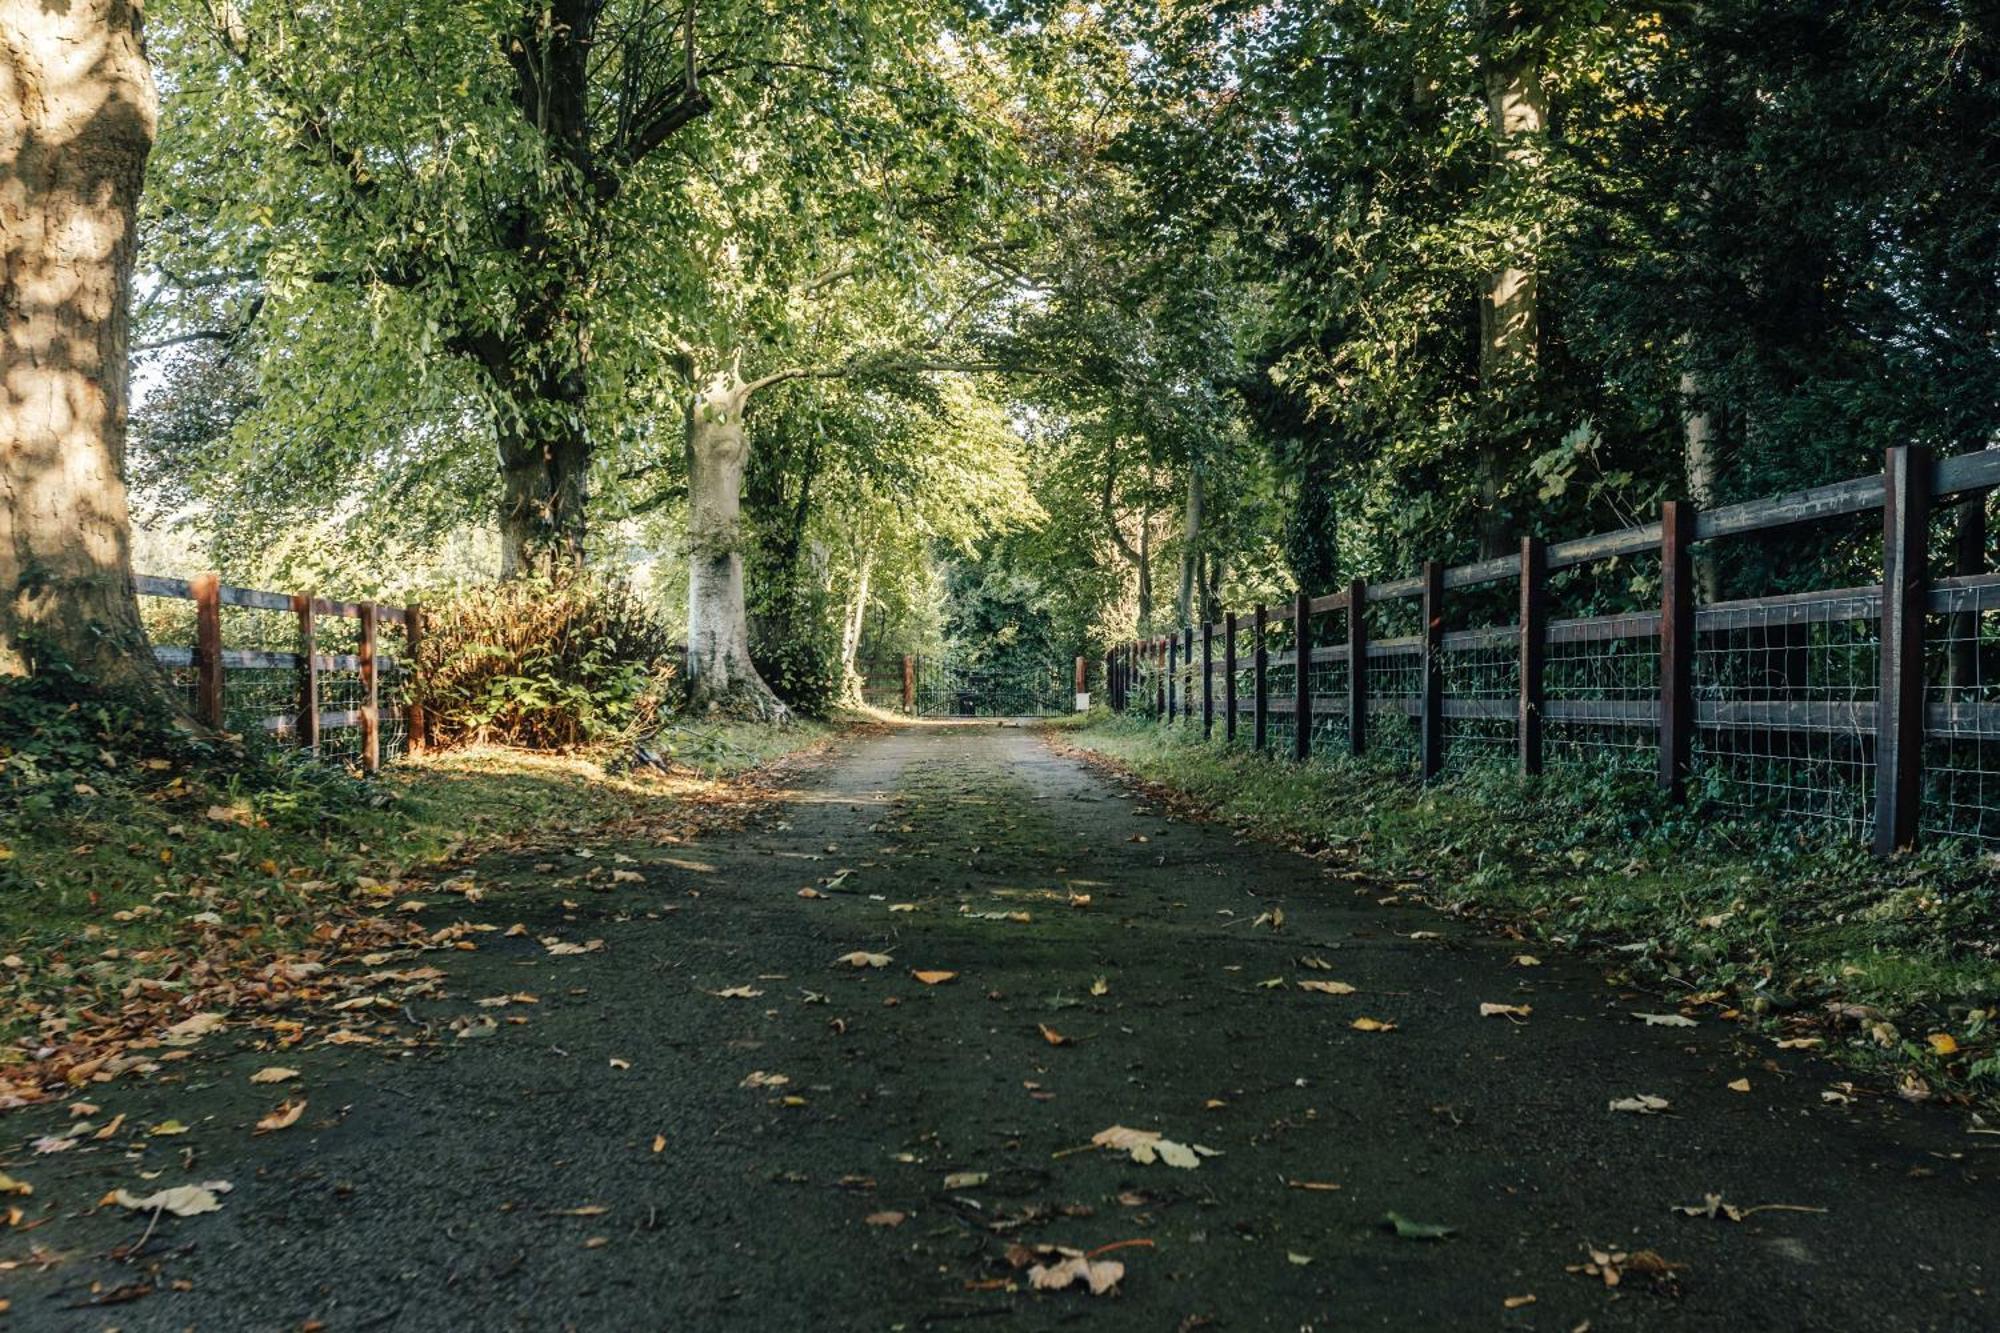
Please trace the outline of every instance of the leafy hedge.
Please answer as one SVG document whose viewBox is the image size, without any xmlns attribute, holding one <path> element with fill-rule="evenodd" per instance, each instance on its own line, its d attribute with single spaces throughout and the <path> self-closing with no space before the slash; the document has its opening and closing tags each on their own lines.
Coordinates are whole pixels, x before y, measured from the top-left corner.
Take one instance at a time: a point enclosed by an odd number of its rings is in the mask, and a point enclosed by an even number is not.
<svg viewBox="0 0 2000 1333">
<path fill-rule="evenodd" d="M 650 731 L 668 709 L 677 648 L 664 621 L 620 580 L 580 573 L 555 579 L 518 580 L 462 593 L 429 614 L 409 695 L 426 710 L 432 742 L 443 745 L 492 742 L 537 749 L 563 750 Z"/>
</svg>

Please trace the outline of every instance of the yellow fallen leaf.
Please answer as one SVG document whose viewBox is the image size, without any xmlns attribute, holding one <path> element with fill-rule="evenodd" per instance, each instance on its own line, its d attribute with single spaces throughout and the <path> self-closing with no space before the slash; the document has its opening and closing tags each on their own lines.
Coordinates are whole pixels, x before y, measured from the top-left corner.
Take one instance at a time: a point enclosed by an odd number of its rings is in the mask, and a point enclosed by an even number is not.
<svg viewBox="0 0 2000 1333">
<path fill-rule="evenodd" d="M 1507 1297 L 1503 1299 L 1503 1308 L 1510 1310 L 1521 1308 L 1536 1302 L 1536 1296 L 1531 1294 Z"/>
<path fill-rule="evenodd" d="M 897 903 L 891 905 L 889 909 L 892 913 L 914 913 L 917 909 L 917 904 L 913 903 Z"/>
<path fill-rule="evenodd" d="M 151 1136 L 172 1136 L 186 1134 L 189 1127 L 177 1119 L 168 1119 L 154 1126 L 148 1131 Z"/>
<path fill-rule="evenodd" d="M 0 1171 L 0 1196 L 31 1196 L 34 1192 L 32 1186 L 26 1182 L 15 1179 L 3 1171 Z"/>
<path fill-rule="evenodd" d="M 911 974 L 925 985 L 933 986 L 942 984 L 955 978 L 958 974 L 952 971 L 930 970 L 915 970 Z"/>
<path fill-rule="evenodd" d="M 1541 966 L 1541 960 L 1535 956 L 1528 954 L 1520 954 L 1513 957 L 1513 963 L 1517 966 L 1526 968 Z M 1526 1299 L 1532 1300 L 1534 1298 L 1530 1297 Z"/>
<path fill-rule="evenodd" d="M 125 1113 L 121 1113 L 92 1135 L 93 1139 L 99 1141 L 108 1140 L 115 1136 L 124 1124 L 126 1117 Z"/>
<path fill-rule="evenodd" d="M 656 1135 L 653 1140 L 652 1145 L 652 1152 L 656 1154 L 663 1152 L 666 1145 L 666 1139 L 664 1135 Z"/>
<path fill-rule="evenodd" d="M 824 899 L 827 895 L 811 887 L 805 887 L 798 891 L 797 896 L 803 899 Z"/>
<path fill-rule="evenodd" d="M 879 968 L 887 966 L 892 960 L 890 955 L 858 951 L 854 951 L 836 958 L 835 962 L 858 968 Z"/>
<path fill-rule="evenodd" d="M 1751 1082 L 1746 1076 L 1726 1084 L 1729 1090 L 1740 1093 L 1747 1093 L 1751 1091 Z"/>
<path fill-rule="evenodd" d="M 288 1081 L 300 1077 L 298 1070 L 280 1066 L 268 1066 L 258 1070 L 251 1075 L 249 1081 L 255 1084 L 271 1084 Z"/>
<path fill-rule="evenodd" d="M 1513 1018 L 1525 1018 L 1531 1014 L 1531 1007 L 1526 1005 L 1514 1005 L 1499 1003 L 1480 1003 L 1479 1012 L 1481 1017 L 1503 1016 Z"/>
<path fill-rule="evenodd" d="M 1358 1017 L 1349 1024 L 1352 1029 L 1367 1032 L 1386 1032 L 1395 1030 L 1396 1026 L 1393 1022 L 1383 1021 L 1368 1017 Z"/>
<path fill-rule="evenodd" d="M 1959 1045 L 1952 1035 L 1945 1033 L 1932 1033 L 1927 1036 L 1926 1041 L 1935 1053 L 1940 1056 L 1949 1056 L 1955 1054 L 1959 1049 Z"/>
<path fill-rule="evenodd" d="M 286 1101 L 268 1115 L 258 1121 L 254 1132 L 263 1133 L 286 1129 L 297 1123 L 307 1106 L 307 1100 L 302 1098 L 295 1101 Z"/>
<path fill-rule="evenodd" d="M 1109 988 L 1107 979 L 1103 977 L 1097 977 L 1092 983 L 1089 989 L 1092 996 L 1105 996 L 1108 992 Z"/>
</svg>

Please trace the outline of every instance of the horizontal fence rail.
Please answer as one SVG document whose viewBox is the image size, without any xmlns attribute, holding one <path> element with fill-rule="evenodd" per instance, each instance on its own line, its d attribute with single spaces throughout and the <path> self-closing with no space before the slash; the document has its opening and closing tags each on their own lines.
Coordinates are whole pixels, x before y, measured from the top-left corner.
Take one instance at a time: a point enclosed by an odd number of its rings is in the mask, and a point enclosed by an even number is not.
<svg viewBox="0 0 2000 1333">
<path fill-rule="evenodd" d="M 421 606 L 396 607 L 234 587 L 210 572 L 187 580 L 140 575 L 133 580 L 156 659 L 186 694 L 194 716 L 206 726 L 240 732 L 256 731 L 295 742 L 319 755 L 350 759 L 371 773 L 387 758 L 425 747 L 428 732 L 421 707 L 406 701 L 406 687 L 424 630 Z"/>
<path fill-rule="evenodd" d="M 1670 501 L 1656 522 L 1564 541 L 1523 540 L 1519 553 L 1447 568 L 1428 562 L 1417 574 L 1222 614 L 1219 620 L 1115 647 L 1101 663 L 1111 708 L 1291 758 L 1363 755 L 1405 768 L 1427 781 L 1480 762 L 1508 764 L 1527 777 L 1556 762 L 1646 769 L 1664 790 L 1744 812 L 1818 822 L 1892 854 L 1924 838 L 1957 837 L 2000 848 L 2000 574 L 1986 571 L 1985 495 L 2000 482 L 2000 449 L 1939 460 L 1913 446 L 1889 449 L 1882 474 L 1704 511 Z M 1881 519 L 1879 584 L 1707 601 L 1697 593 L 1696 560 L 1718 564 L 1731 540 L 1874 513 Z M 1554 617 L 1557 590 L 1612 562 L 1658 562 L 1658 608 Z M 1958 514 L 1949 574 L 1932 578 L 1932 519 L 1950 501 Z"/>
</svg>

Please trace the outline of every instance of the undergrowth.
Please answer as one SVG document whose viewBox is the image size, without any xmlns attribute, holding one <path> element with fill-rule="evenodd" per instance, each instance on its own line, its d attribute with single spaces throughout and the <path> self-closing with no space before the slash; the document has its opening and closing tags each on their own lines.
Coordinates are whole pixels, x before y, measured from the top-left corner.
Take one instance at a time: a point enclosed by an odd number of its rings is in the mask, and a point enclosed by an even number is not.
<svg viewBox="0 0 2000 1333">
<path fill-rule="evenodd" d="M 1828 1047 L 1874 1065 L 1890 1064 L 1908 1096 L 1959 1087 L 1990 1098 L 2000 1093 L 1995 1024 L 2000 1012 L 2000 872 L 1992 858 L 1948 846 L 1881 863 L 1852 843 L 1773 823 L 1735 819 L 1697 802 L 1679 806 L 1662 797 L 1648 771 L 1569 768 L 1528 783 L 1500 766 L 1469 771 L 1426 787 L 1395 771 L 1354 761 L 1292 763 L 1101 712 L 1057 725 L 1074 744 L 1096 751 L 1217 818 L 1259 836 L 1350 859 L 1356 869 L 1400 884 L 1446 910 L 1489 915 L 1560 948 L 1603 949 L 1614 962 L 1611 981 L 1722 997 L 1752 1018 L 1798 1026 L 1809 1016 L 1824 1025 Z"/>
</svg>

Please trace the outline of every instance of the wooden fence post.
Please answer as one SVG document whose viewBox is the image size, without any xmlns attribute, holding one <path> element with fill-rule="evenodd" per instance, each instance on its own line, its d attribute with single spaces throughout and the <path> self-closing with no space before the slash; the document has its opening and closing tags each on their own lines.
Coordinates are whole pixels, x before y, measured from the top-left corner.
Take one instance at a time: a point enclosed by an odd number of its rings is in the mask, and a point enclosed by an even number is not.
<svg viewBox="0 0 2000 1333">
<path fill-rule="evenodd" d="M 1421 615 L 1423 628 L 1420 749 L 1420 775 L 1426 782 L 1442 774 L 1444 761 L 1443 706 L 1443 634 L 1444 612 L 1442 567 L 1436 560 L 1427 560 L 1422 567 Z"/>
<path fill-rule="evenodd" d="M 1301 589 L 1294 597 L 1294 646 L 1295 666 L 1293 758 L 1299 762 L 1309 758 L 1311 750 L 1312 711 L 1310 690 L 1312 639 L 1310 628 L 1309 597 Z"/>
<path fill-rule="evenodd" d="M 1544 672 L 1546 625 L 1546 555 L 1543 541 L 1535 537 L 1522 537 L 1520 553 L 1519 616 L 1520 627 L 1517 738 L 1519 769 L 1524 777 L 1538 776 L 1544 769 Z"/>
<path fill-rule="evenodd" d="M 405 685 L 407 746 L 410 753 L 421 753 L 428 748 L 428 719 L 424 706 L 413 698 L 410 687 L 419 677 L 419 659 L 424 629 L 424 609 L 419 604 L 405 607 Z"/>
<path fill-rule="evenodd" d="M 1691 547 L 1696 516 L 1692 505 L 1684 501 L 1667 501 L 1662 508 L 1659 739 L 1659 787 L 1677 801 L 1684 798 L 1691 770 L 1695 723 L 1693 708 L 1693 665 L 1695 645 L 1695 585 Z"/>
<path fill-rule="evenodd" d="M 1228 610 L 1225 615 L 1224 673 L 1225 705 L 1225 741 L 1231 743 L 1235 741 L 1238 729 L 1237 674 L 1237 614 Z"/>
<path fill-rule="evenodd" d="M 915 714 L 915 660 L 912 655 L 904 654 L 902 661 L 902 707 L 906 714 Z"/>
<path fill-rule="evenodd" d="M 1168 702 L 1168 680 L 1166 668 L 1167 649 L 1166 640 L 1164 636 L 1154 639 L 1153 648 L 1154 694 L 1154 715 L 1156 720 L 1165 720 Z"/>
<path fill-rule="evenodd" d="M 1173 634 L 1166 637 L 1165 721 L 1170 724 L 1175 720 L 1179 680 L 1177 676 L 1179 645 L 1179 635 Z"/>
<path fill-rule="evenodd" d="M 359 648 L 359 670 L 362 695 L 360 711 L 362 762 L 364 772 L 375 773 L 380 767 L 380 738 L 379 693 L 377 661 L 377 605 L 371 601 L 359 606 L 360 637 Z"/>
<path fill-rule="evenodd" d="M 1074 693 L 1076 697 L 1076 702 L 1079 708 L 1085 705 L 1087 678 L 1086 658 L 1079 654 L 1074 660 Z"/>
<path fill-rule="evenodd" d="M 1348 724 L 1350 753 L 1357 758 L 1365 753 L 1367 726 L 1367 636 L 1365 612 L 1367 598 L 1365 581 L 1354 579 L 1350 581 L 1347 611 L 1347 643 L 1349 659 L 1348 684 Z"/>
<path fill-rule="evenodd" d="M 1883 857 L 1916 845 L 1920 810 L 1924 709 L 1924 623 L 1927 599 L 1927 541 L 1933 465 L 1929 449 L 1922 446 L 1896 446 L 1888 449 L 1884 474 L 1883 584 L 1876 747 L 1875 853 Z"/>
<path fill-rule="evenodd" d="M 1194 630 L 1191 623 L 1182 630 L 1182 694 L 1181 715 L 1184 723 L 1193 716 L 1193 666 Z"/>
<path fill-rule="evenodd" d="M 206 572 L 195 576 L 190 582 L 197 613 L 195 650 L 193 656 L 196 678 L 196 718 L 205 726 L 217 730 L 223 727 L 224 694 L 220 615 L 220 582 L 218 573 Z"/>
<path fill-rule="evenodd" d="M 1213 683 L 1213 623 L 1204 620 L 1202 624 L 1202 734 L 1205 741 L 1212 737 L 1214 714 Z"/>
<path fill-rule="evenodd" d="M 1988 491 L 1978 490 L 1961 497 L 1954 532 L 1952 574 L 1959 576 L 1987 573 L 1986 549 L 1987 539 L 1986 507 Z M 1955 700 L 1962 691 L 1976 689 L 1982 677 L 1978 626 L 1980 617 L 1977 609 L 1955 612 L 1949 620 L 1948 640 L 1947 683 Z"/>
<path fill-rule="evenodd" d="M 292 606 L 298 620 L 299 658 L 297 713 L 295 724 L 296 741 L 300 746 L 317 752 L 321 742 L 320 719 L 319 658 L 317 651 L 314 597 L 311 592 L 292 595 Z"/>
<path fill-rule="evenodd" d="M 1267 607 L 1261 602 L 1254 609 L 1253 704 L 1253 748 L 1262 754 L 1268 747 L 1268 678 Z"/>
</svg>

